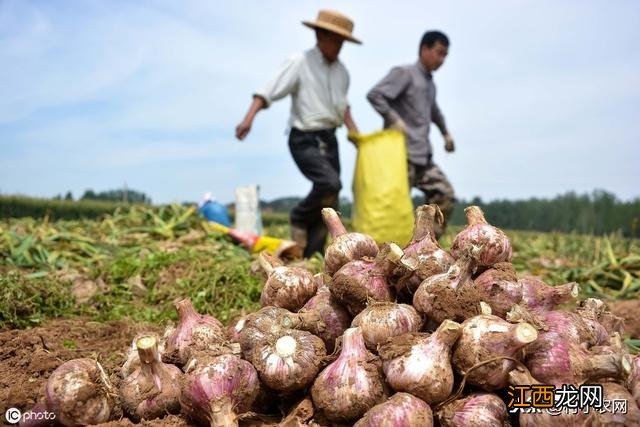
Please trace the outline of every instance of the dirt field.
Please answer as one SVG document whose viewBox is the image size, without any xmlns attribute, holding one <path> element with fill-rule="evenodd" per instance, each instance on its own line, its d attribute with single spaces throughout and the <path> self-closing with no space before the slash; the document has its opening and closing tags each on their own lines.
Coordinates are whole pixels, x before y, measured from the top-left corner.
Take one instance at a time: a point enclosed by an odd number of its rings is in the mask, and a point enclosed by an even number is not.
<svg viewBox="0 0 640 427">
<path fill-rule="evenodd" d="M 144 331 L 159 331 L 158 326 L 137 324 L 130 321 L 117 321 L 102 323 L 74 319 L 50 321 L 41 327 L 24 330 L 12 330 L 0 332 L 0 401 L 8 407 L 14 407 L 23 411 L 28 410 L 44 398 L 44 388 L 47 378 L 61 363 L 74 358 L 87 357 L 97 359 L 110 375 L 112 383 L 117 386 L 121 382 L 117 373 L 126 359 L 126 351 L 136 333 Z M 160 422 L 157 420 L 146 425 L 184 426 L 189 424 L 183 419 L 177 416 L 169 416 Z M 111 426 L 122 426 L 133 425 L 128 419 L 105 424 Z"/>
<path fill-rule="evenodd" d="M 146 331 L 161 332 L 161 328 L 155 325 L 135 323 L 131 321 L 94 322 L 76 318 L 71 320 L 55 320 L 47 322 L 44 326 L 22 330 L 0 330 L 0 401 L 3 405 L 0 409 L 14 407 L 24 411 L 31 409 L 35 404 L 44 400 L 44 388 L 49 375 L 63 362 L 76 358 L 88 357 L 98 360 L 105 369 L 113 385 L 119 387 L 121 380 L 118 372 L 126 359 L 126 352 L 136 334 Z M 144 421 L 137 425 L 126 418 L 101 424 L 100 427 L 122 427 L 135 425 L 148 426 L 188 426 L 195 425 L 181 415 L 169 415 L 161 420 Z M 242 420 L 241 426 L 273 426 L 275 420 L 268 417 L 249 417 Z"/>
</svg>

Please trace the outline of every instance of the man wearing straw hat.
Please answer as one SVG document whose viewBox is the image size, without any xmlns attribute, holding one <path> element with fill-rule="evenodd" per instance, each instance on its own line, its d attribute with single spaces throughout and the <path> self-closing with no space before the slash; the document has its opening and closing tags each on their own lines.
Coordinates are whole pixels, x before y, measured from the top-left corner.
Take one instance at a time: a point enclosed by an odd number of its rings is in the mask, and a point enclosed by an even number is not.
<svg viewBox="0 0 640 427">
<path fill-rule="evenodd" d="M 349 18 L 335 11 L 321 10 L 315 21 L 302 21 L 304 25 L 315 30 L 317 43 L 314 48 L 288 58 L 277 73 L 264 87 L 253 95 L 253 100 L 245 117 L 236 128 L 236 137 L 242 141 L 249 132 L 257 112 L 268 107 L 273 102 L 291 94 L 289 147 L 294 160 L 300 170 L 313 184 L 311 191 L 290 213 L 292 239 L 304 248 L 304 256 L 309 257 L 314 253 L 323 251 L 327 233 L 321 217 L 321 208 L 326 207 L 338 208 L 338 195 L 341 188 L 339 155 L 335 130 L 344 123 L 350 132 L 357 132 L 357 128 L 351 116 L 347 98 L 349 75 L 344 65 L 339 61 L 338 56 L 345 40 L 358 44 L 362 43 L 352 35 L 353 23 Z"/>
</svg>

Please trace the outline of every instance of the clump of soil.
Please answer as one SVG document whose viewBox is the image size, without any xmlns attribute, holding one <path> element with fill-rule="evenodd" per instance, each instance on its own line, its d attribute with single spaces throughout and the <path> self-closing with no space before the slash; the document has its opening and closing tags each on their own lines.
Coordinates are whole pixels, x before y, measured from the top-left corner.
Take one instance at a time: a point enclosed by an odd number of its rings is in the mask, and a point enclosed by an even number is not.
<svg viewBox="0 0 640 427">
<path fill-rule="evenodd" d="M 410 332 L 389 338 L 384 344 L 379 345 L 378 350 L 379 356 L 384 360 L 391 360 L 404 355 L 408 353 L 415 344 L 421 339 L 427 338 L 430 335 L 426 333 Z"/>
<path fill-rule="evenodd" d="M 634 338 L 640 338 L 640 317 L 638 313 L 640 309 L 640 299 L 635 299 L 631 300 L 620 300 L 607 302 L 607 305 L 612 314 L 622 318 L 624 321 L 624 333 Z"/>
<path fill-rule="evenodd" d="M 481 307 L 480 303 L 483 298 L 482 293 L 472 284 L 463 284 L 456 289 L 452 288 L 447 279 L 430 283 L 429 287 L 421 291 L 419 288 L 414 299 L 414 307 L 420 307 L 418 311 L 423 311 L 428 317 L 437 323 L 441 323 L 447 319 L 458 322 L 462 322 L 468 318 L 481 314 Z"/>
</svg>

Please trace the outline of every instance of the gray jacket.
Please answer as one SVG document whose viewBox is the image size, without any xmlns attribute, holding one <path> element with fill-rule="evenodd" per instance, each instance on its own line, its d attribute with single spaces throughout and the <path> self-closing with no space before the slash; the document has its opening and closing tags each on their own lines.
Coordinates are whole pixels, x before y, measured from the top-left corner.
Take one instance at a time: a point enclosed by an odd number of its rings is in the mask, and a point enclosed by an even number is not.
<svg viewBox="0 0 640 427">
<path fill-rule="evenodd" d="M 432 154 L 432 149 L 429 139 L 429 132 L 431 120 L 435 123 L 444 135 L 447 131 L 444 118 L 436 102 L 436 90 L 431 73 L 418 61 L 413 64 L 395 67 L 377 84 L 368 93 L 367 98 L 374 108 L 384 119 L 385 128 L 393 124 L 399 116 L 406 126 L 408 158 L 410 162 L 419 165 L 426 165 Z"/>
</svg>

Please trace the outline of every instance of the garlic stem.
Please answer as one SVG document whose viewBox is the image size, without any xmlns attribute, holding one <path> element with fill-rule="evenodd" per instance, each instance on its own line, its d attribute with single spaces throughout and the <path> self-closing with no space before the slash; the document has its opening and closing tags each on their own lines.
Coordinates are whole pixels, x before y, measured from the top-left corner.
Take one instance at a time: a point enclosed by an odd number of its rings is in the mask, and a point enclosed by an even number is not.
<svg viewBox="0 0 640 427">
<path fill-rule="evenodd" d="M 346 229 L 342 223 L 337 213 L 334 209 L 330 208 L 323 208 L 321 212 L 324 221 L 332 237 L 334 238 L 338 237 L 347 233 Z"/>
</svg>

